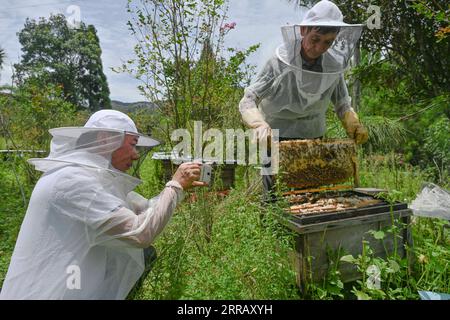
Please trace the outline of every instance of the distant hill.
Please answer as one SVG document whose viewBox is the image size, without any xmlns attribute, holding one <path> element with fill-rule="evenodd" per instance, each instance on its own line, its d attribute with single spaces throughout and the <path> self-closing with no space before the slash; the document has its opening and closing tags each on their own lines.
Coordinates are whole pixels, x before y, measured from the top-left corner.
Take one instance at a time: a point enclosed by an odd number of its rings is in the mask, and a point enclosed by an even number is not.
<svg viewBox="0 0 450 320">
<path fill-rule="evenodd" d="M 130 103 L 113 100 L 112 99 L 111 104 L 112 109 L 120 111 L 126 113 L 131 113 L 136 111 L 140 109 L 148 109 L 149 111 L 153 111 L 156 107 L 156 105 L 150 102 L 141 101 L 139 102 L 132 102 Z"/>
</svg>

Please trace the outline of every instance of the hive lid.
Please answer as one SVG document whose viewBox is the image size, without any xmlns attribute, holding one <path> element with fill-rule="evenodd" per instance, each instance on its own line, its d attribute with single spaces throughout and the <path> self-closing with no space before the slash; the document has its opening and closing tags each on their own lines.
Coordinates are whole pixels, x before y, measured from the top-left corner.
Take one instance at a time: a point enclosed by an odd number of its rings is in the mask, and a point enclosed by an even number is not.
<svg viewBox="0 0 450 320">
<path fill-rule="evenodd" d="M 356 146 L 354 140 L 348 139 L 313 139 L 309 140 L 297 140 L 281 141 L 279 146 L 280 168 L 281 179 L 288 187 L 304 189 L 309 188 L 314 188 L 327 185 L 347 183 L 352 180 L 357 184 L 357 165 Z"/>
</svg>

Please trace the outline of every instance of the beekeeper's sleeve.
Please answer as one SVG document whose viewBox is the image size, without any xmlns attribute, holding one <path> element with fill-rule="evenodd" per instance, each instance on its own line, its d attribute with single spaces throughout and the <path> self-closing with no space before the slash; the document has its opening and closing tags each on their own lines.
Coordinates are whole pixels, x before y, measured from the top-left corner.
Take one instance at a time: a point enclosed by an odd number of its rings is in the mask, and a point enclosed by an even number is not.
<svg viewBox="0 0 450 320">
<path fill-rule="evenodd" d="M 270 58 L 266 63 L 262 69 L 257 75 L 251 84 L 244 91 L 244 95 L 239 104 L 239 109 L 241 113 L 245 112 L 247 110 L 257 108 L 257 104 L 266 96 L 270 93 L 273 83 L 277 74 L 277 62 L 276 58 Z"/>
<path fill-rule="evenodd" d="M 161 232 L 170 219 L 176 206 L 183 199 L 183 190 L 180 184 L 175 181 L 168 182 L 160 194 L 156 197 L 147 201 L 136 193 L 131 194 L 124 200 L 110 191 L 114 186 L 109 185 L 108 180 L 102 179 L 82 170 L 77 170 L 73 175 L 65 176 L 57 185 L 54 201 L 50 204 L 56 206 L 56 212 L 67 217 L 76 224 L 81 224 L 90 245 L 122 246 L 143 247 L 148 247 Z M 61 231 L 66 227 L 61 226 Z"/>
<path fill-rule="evenodd" d="M 121 207 L 114 211 L 111 217 L 100 229 L 104 231 L 105 239 L 109 236 L 117 236 L 118 239 L 133 246 L 145 248 L 149 246 L 162 231 L 170 219 L 177 205 L 183 199 L 183 190 L 177 181 L 169 181 L 163 191 L 156 197 L 148 200 L 136 193 L 127 197 L 127 200 L 132 200 L 133 211 L 125 207 Z"/>
<path fill-rule="evenodd" d="M 339 119 L 343 119 L 345 112 L 354 110 L 351 106 L 351 98 L 348 92 L 347 86 L 344 79 L 344 75 L 341 75 L 335 88 L 331 96 L 331 100 L 334 106 L 334 109 Z"/>
</svg>

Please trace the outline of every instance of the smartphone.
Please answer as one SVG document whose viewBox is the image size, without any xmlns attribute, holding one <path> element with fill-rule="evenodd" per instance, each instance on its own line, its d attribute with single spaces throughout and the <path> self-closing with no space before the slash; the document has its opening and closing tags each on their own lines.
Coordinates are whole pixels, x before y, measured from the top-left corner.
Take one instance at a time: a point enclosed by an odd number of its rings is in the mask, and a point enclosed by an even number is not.
<svg viewBox="0 0 450 320">
<path fill-rule="evenodd" d="M 212 171 L 212 167 L 208 164 L 203 163 L 201 167 L 200 177 L 199 181 L 202 182 L 206 182 L 209 186 L 211 179 Z"/>
</svg>

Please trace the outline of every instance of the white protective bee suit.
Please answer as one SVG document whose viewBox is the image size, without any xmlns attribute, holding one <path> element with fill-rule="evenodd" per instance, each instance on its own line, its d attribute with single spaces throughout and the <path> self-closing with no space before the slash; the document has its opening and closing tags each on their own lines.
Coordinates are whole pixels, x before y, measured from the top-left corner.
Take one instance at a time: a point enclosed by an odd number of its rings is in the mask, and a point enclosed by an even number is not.
<svg viewBox="0 0 450 320">
<path fill-rule="evenodd" d="M 1 299 L 124 299 L 144 271 L 143 248 L 148 247 L 168 222 L 177 204 L 182 200 L 183 190 L 177 181 L 170 181 L 156 198 L 149 200 L 132 191 L 141 181 L 111 166 L 111 154 L 121 146 L 126 133 L 139 136 L 137 146 L 151 147 L 160 143 L 149 137 L 139 134 L 132 120 L 120 111 L 103 110 L 93 114 L 84 127 L 58 128 L 50 130 L 52 137 L 50 154 L 47 158 L 28 160 L 39 170 L 45 172 L 34 188 L 20 231 L 0 296 Z"/>
<path fill-rule="evenodd" d="M 306 13 L 305 17 L 300 24 L 281 27 L 284 42 L 276 50 L 275 54 L 268 61 L 249 87 L 247 87 L 239 106 L 244 121 L 250 128 L 255 128 L 260 136 L 269 135 L 270 129 L 279 129 L 279 138 L 294 138 L 309 139 L 321 137 L 326 133 L 326 112 L 330 101 L 334 104 L 335 110 L 340 119 L 344 121 L 344 114 L 350 112 L 353 120 L 356 116 L 351 106 L 351 100 L 344 79 L 344 73 L 348 66 L 356 44 L 361 35 L 362 25 L 344 23 L 342 13 L 336 5 L 329 1 L 320 1 Z M 301 52 L 302 35 L 301 26 L 308 27 L 339 27 L 340 29 L 334 42 L 330 48 L 317 59 L 316 63 L 312 68 L 308 68 L 307 63 L 302 59 Z M 355 129 L 353 127 L 349 130 L 351 135 Z"/>
</svg>

